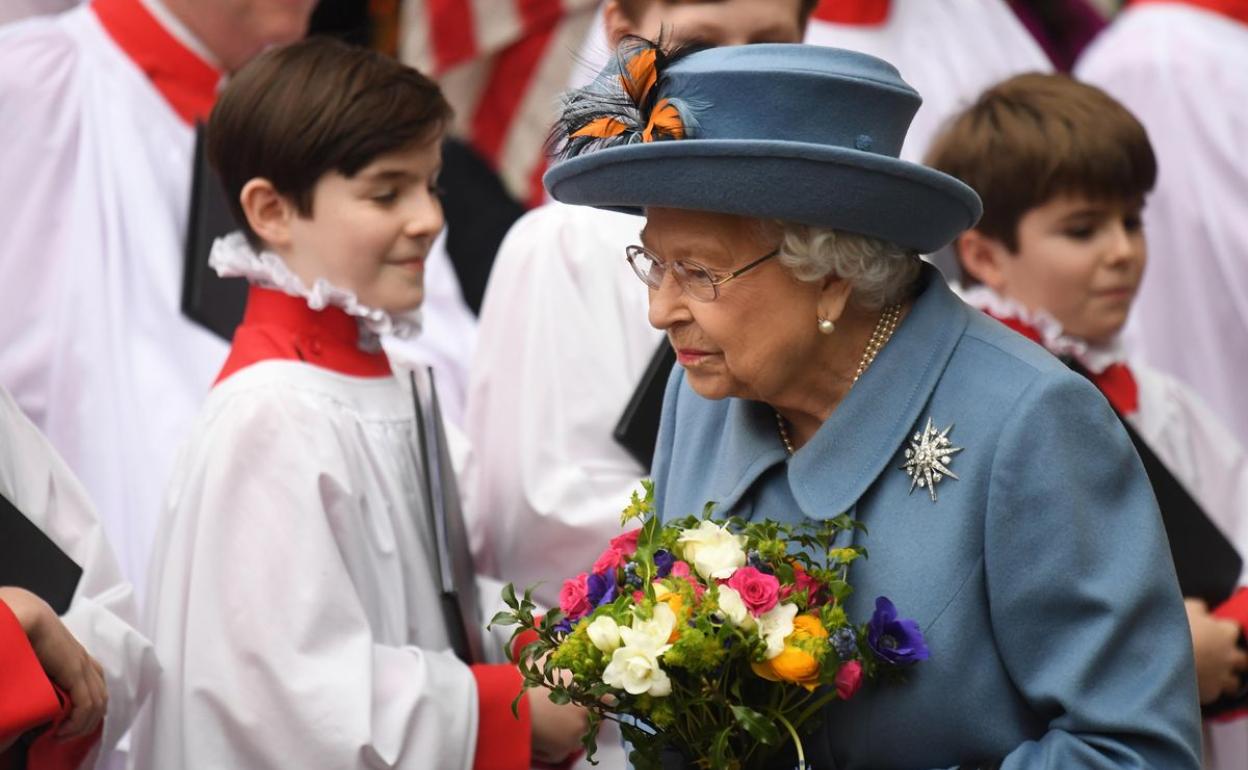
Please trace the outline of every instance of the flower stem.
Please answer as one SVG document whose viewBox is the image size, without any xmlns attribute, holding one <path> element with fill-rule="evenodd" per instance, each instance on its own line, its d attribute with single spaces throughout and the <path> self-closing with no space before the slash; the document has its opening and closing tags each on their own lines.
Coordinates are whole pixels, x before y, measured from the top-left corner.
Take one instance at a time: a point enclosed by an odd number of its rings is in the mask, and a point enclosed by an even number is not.
<svg viewBox="0 0 1248 770">
<path fill-rule="evenodd" d="M 802 742 L 798 734 L 792 724 L 783 715 L 778 713 L 776 716 L 788 731 L 794 742 L 797 751 L 798 765 L 799 770 L 806 770 L 807 766 L 805 760 Z"/>
</svg>

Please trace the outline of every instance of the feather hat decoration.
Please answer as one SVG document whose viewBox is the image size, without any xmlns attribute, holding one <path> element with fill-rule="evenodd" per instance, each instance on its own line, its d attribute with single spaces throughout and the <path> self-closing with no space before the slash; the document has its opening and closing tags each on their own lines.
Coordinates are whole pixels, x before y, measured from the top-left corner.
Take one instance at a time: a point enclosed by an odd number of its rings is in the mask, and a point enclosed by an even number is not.
<svg viewBox="0 0 1248 770">
<path fill-rule="evenodd" d="M 564 160 L 591 151 L 633 143 L 680 139 L 697 133 L 696 105 L 687 100 L 663 94 L 666 69 L 684 57 L 705 47 L 700 45 L 667 48 L 663 40 L 651 41 L 635 36 L 627 36 L 618 44 L 614 60 L 588 85 L 564 94 L 561 101 L 560 118 L 552 130 L 547 146 L 555 160 Z"/>
</svg>

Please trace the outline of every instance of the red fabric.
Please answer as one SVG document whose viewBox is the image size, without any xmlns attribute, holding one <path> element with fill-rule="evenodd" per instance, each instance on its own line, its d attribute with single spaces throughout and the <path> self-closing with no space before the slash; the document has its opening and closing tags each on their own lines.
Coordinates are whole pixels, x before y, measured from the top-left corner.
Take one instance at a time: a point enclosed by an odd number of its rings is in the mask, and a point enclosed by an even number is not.
<svg viewBox="0 0 1248 770">
<path fill-rule="evenodd" d="M 1248 0 L 1129 0 L 1129 5 L 1139 5 L 1164 3 L 1188 5 L 1223 15 L 1244 24 L 1248 24 Z"/>
<path fill-rule="evenodd" d="M 34 770 L 72 770 L 79 767 L 100 737 L 102 724 L 91 734 L 68 741 L 56 740 L 55 731 L 68 717 L 72 707 L 68 698 L 49 681 L 16 617 L 5 603 L 0 601 L 0 685 L 0 742 L 6 742 L 45 725 L 26 753 L 25 766 Z M 21 766 L 15 750 L 0 752 L 0 768 Z"/>
<path fill-rule="evenodd" d="M 52 684 L 48 679 L 15 615 L 4 601 L 0 601 L 0 673 L 0 735 L 0 740 L 5 741 L 20 735 L 35 727 L 53 720 L 60 710 L 60 703 Z"/>
<path fill-rule="evenodd" d="M 230 353 L 217 379 L 218 383 L 249 365 L 271 359 L 298 360 L 343 374 L 360 377 L 384 377 L 393 374 L 384 351 L 368 352 L 358 348 L 359 329 L 356 320 L 339 308 L 331 307 L 318 311 L 311 309 L 304 298 L 291 296 L 279 291 L 251 286 L 243 320 L 235 332 Z"/>
<path fill-rule="evenodd" d="M 840 24 L 869 26 L 882 24 L 886 21 L 890 10 L 890 0 L 820 0 L 812 14 L 812 18 L 821 21 Z"/>
<path fill-rule="evenodd" d="M 92 9 L 109 35 L 143 72 L 181 118 L 189 125 L 207 118 L 215 101 L 221 72 L 187 48 L 170 33 L 144 8 L 139 0 L 93 0 Z"/>
<path fill-rule="evenodd" d="M 1244 632 L 1248 634 L 1248 588 L 1241 587 L 1226 601 L 1214 609 L 1212 613 L 1215 617 L 1235 621 Z M 1248 716 L 1248 708 L 1220 714 L 1212 721 L 1223 722 L 1234 721 Z"/>
<path fill-rule="evenodd" d="M 531 746 L 531 714 L 527 697 L 521 697 L 517 708 L 519 719 L 512 713 L 511 704 L 522 690 L 522 678 L 518 669 L 510 664 L 471 666 L 477 684 L 479 717 L 477 743 L 473 769 L 478 770 L 528 770 L 530 766 Z"/>
<path fill-rule="evenodd" d="M 432 42 L 435 61 L 435 74 L 440 75 L 457 65 L 470 60 L 477 54 L 475 26 L 470 0 L 428 0 L 427 11 L 430 38 Z"/>
<path fill-rule="evenodd" d="M 1108 367 L 1100 373 L 1092 373 L 1092 381 L 1103 394 L 1118 413 L 1125 415 L 1135 413 L 1139 408 L 1138 385 L 1127 364 L 1119 363 Z M 1016 318 L 1002 318 L 986 313 L 1020 334 L 1043 346 L 1044 342 L 1042 335 L 1033 327 Z"/>
<path fill-rule="evenodd" d="M 497 168 L 505 139 L 513 119 L 519 110 L 535 72 L 543 58 L 557 25 L 555 20 L 543 29 L 520 39 L 499 54 L 473 116 L 471 133 L 473 145 L 484 158 Z"/>
</svg>

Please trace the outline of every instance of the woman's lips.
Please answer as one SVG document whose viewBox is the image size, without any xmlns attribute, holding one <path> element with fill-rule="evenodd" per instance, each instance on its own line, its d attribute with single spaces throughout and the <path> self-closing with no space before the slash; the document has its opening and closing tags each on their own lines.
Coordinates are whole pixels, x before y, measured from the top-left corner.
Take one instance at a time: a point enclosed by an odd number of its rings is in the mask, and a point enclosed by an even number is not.
<svg viewBox="0 0 1248 770">
<path fill-rule="evenodd" d="M 412 272 L 423 272 L 425 261 L 425 257 L 419 257 L 415 258 L 402 260 L 392 260 L 387 264 Z"/>
<path fill-rule="evenodd" d="M 677 360 L 683 366 L 689 366 L 700 362 L 714 354 L 713 352 L 692 348 L 676 348 Z"/>
</svg>

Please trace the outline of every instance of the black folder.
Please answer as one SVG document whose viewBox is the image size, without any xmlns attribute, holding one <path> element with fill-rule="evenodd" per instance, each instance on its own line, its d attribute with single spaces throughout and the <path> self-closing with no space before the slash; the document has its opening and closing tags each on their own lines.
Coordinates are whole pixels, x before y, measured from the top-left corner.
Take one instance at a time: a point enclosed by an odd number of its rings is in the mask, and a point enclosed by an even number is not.
<svg viewBox="0 0 1248 770">
<path fill-rule="evenodd" d="M 418 431 L 417 458 L 422 470 L 423 494 L 430 531 L 434 540 L 432 552 L 434 573 L 439 584 L 443 616 L 453 650 L 461 660 L 470 664 L 484 661 L 484 646 L 475 571 L 454 472 L 443 427 L 432 370 L 427 368 L 410 374 Z M 418 378 L 427 385 L 425 393 L 418 385 Z"/>
<path fill-rule="evenodd" d="M 651 467 L 658 433 L 663 400 L 668 380 L 676 360 L 675 352 L 666 337 L 658 346 L 613 431 L 613 438 L 630 453 L 648 472 Z"/>
<path fill-rule="evenodd" d="M 0 494 L 0 585 L 20 587 L 30 591 L 46 601 L 59 616 L 68 610 L 82 574 L 82 569 L 6 497 Z"/>
<path fill-rule="evenodd" d="M 184 270 L 181 308 L 186 316 L 228 341 L 232 340 L 234 331 L 242 320 L 248 291 L 247 281 L 242 278 L 222 278 L 207 264 L 214 240 L 240 228 L 230 210 L 226 194 L 218 176 L 208 164 L 204 144 L 204 133 L 202 125 L 197 130 L 194 157 L 193 175 L 184 258 Z"/>
</svg>

